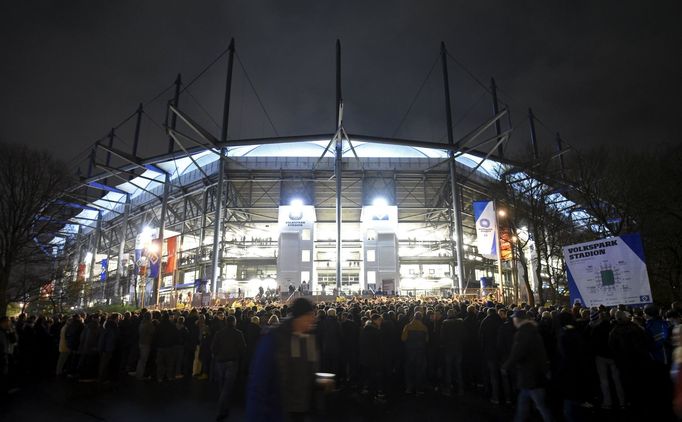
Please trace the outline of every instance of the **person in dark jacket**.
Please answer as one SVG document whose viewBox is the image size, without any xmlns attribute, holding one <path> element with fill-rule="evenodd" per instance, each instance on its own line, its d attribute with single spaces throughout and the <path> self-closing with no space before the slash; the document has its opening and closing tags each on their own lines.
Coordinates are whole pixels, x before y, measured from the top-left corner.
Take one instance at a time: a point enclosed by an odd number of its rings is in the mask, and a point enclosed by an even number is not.
<svg viewBox="0 0 682 422">
<path fill-rule="evenodd" d="M 609 335 L 612 328 L 612 324 L 606 311 L 600 311 L 595 309 L 591 318 L 596 318 L 588 326 L 591 349 L 595 357 L 595 364 L 599 379 L 600 387 L 602 395 L 602 402 L 601 407 L 605 410 L 611 410 L 613 403 L 611 385 L 614 387 L 618 403 L 621 407 L 625 407 L 626 403 L 625 395 L 621 381 L 620 373 L 616 365 L 613 351 L 609 345 Z"/>
<path fill-rule="evenodd" d="M 2 402 L 6 394 L 10 388 L 10 369 L 12 365 L 12 350 L 17 340 L 16 333 L 13 331 L 11 322 L 9 318 L 4 316 L 0 318 L 0 402 Z"/>
<path fill-rule="evenodd" d="M 244 334 L 247 347 L 246 355 L 244 364 L 248 367 L 257 349 L 258 343 L 260 339 L 261 335 L 260 319 L 257 315 L 250 318 L 247 324 L 245 324 L 245 329 Z"/>
<path fill-rule="evenodd" d="M 586 420 L 581 405 L 589 399 L 589 391 L 585 387 L 585 380 L 589 379 L 592 357 L 581 328 L 578 327 L 572 313 L 562 311 L 558 316 L 559 327 L 557 355 L 558 359 L 557 370 L 557 385 L 564 403 L 563 410 L 564 419 L 568 422 Z"/>
<path fill-rule="evenodd" d="M 342 327 L 342 345 L 341 364 L 340 379 L 347 381 L 356 380 L 358 373 L 357 367 L 358 365 L 358 351 L 359 329 L 358 325 L 349 313 L 344 312 L 342 316 L 341 329 Z"/>
<path fill-rule="evenodd" d="M 462 318 L 456 318 L 457 312 L 455 309 L 449 309 L 446 318 L 442 323 L 440 337 L 443 350 L 445 366 L 444 381 L 444 394 L 448 397 L 451 393 L 451 389 L 453 385 L 453 381 L 456 382 L 458 395 L 463 395 L 464 391 L 462 365 L 463 359 L 463 340 L 465 337 L 465 329 Z"/>
<path fill-rule="evenodd" d="M 650 304 L 644 307 L 645 328 L 645 332 L 648 338 L 648 344 L 650 359 L 650 369 L 647 374 L 648 383 L 655 388 L 649 388 L 645 390 L 643 396 L 648 398 L 646 401 L 648 406 L 657 409 L 667 408 L 669 404 L 669 398 L 673 393 L 673 387 L 669 376 L 670 370 L 670 345 L 670 327 L 667 321 L 661 317 L 660 308 L 654 304 Z M 661 419 L 673 416 L 669 414 L 660 413 L 659 418 Z"/>
<path fill-rule="evenodd" d="M 78 369 L 78 364 L 80 356 L 79 352 L 80 338 L 85 325 L 80 315 L 76 314 L 72 318 L 70 323 L 69 323 L 65 332 L 65 339 L 67 347 L 70 352 L 69 358 L 67 362 L 65 371 L 66 371 L 68 377 L 73 377 Z"/>
<path fill-rule="evenodd" d="M 79 347 L 80 359 L 78 369 L 81 382 L 92 382 L 96 381 L 95 377 L 97 373 L 98 351 L 98 341 L 101 328 L 99 322 L 99 315 L 95 314 L 89 316 L 81 335 Z"/>
<path fill-rule="evenodd" d="M 614 353 L 616 364 L 619 368 L 627 401 L 631 403 L 634 416 L 638 418 L 650 417 L 654 420 L 667 420 L 671 417 L 670 412 L 669 398 L 671 394 L 666 383 L 670 380 L 666 377 L 662 379 L 659 367 L 650 354 L 652 339 L 648 336 L 643 328 L 631 321 L 627 311 L 616 311 L 616 323 L 609 336 L 609 343 Z"/>
<path fill-rule="evenodd" d="M 155 334 L 157 371 L 156 375 L 158 383 L 166 380 L 171 380 L 175 378 L 175 347 L 180 341 L 180 335 L 174 323 L 170 319 L 170 315 L 165 311 L 161 316 L 161 321 L 158 326 Z"/>
<path fill-rule="evenodd" d="M 646 405 L 640 400 L 641 396 L 639 388 L 646 379 L 646 374 L 650 369 L 651 364 L 648 346 L 648 339 L 646 334 L 642 328 L 630 320 L 629 314 L 625 311 L 617 311 L 615 317 L 616 321 L 609 335 L 609 345 L 614 354 L 614 358 L 618 367 L 625 392 L 626 400 L 631 401 L 635 405 Z"/>
<path fill-rule="evenodd" d="M 187 373 L 192 370 L 188 368 L 194 356 L 193 347 L 193 343 L 190 337 L 190 333 L 185 323 L 185 316 L 178 316 L 176 320 L 176 328 L 178 331 L 178 342 L 175 346 L 175 379 L 183 379 Z M 192 355 L 190 360 L 187 355 Z"/>
<path fill-rule="evenodd" d="M 517 330 L 509 357 L 502 367 L 504 371 L 512 367 L 516 369 L 516 374 L 519 390 L 515 421 L 523 421 L 528 419 L 530 411 L 529 406 L 532 400 L 545 422 L 553 420 L 546 402 L 546 392 L 545 388 L 547 380 L 548 365 L 547 358 L 542 339 L 538 331 L 536 323 L 530 319 L 524 310 L 517 310 L 513 315 L 513 320 Z"/>
<path fill-rule="evenodd" d="M 361 332 L 359 341 L 360 355 L 360 363 L 362 367 L 363 375 L 363 379 L 365 386 L 365 393 L 369 393 L 372 398 L 383 399 L 383 363 L 382 359 L 384 354 L 383 349 L 383 345 L 382 334 L 380 330 L 382 323 L 382 317 L 377 314 L 373 314 Z"/>
<path fill-rule="evenodd" d="M 341 326 L 337 318 L 335 309 L 331 308 L 326 312 L 326 316 L 320 320 L 317 329 L 318 344 L 320 345 L 321 365 L 321 370 L 328 373 L 339 374 L 341 343 Z"/>
<path fill-rule="evenodd" d="M 226 318 L 226 326 L 215 334 L 211 348 L 214 365 L 214 369 L 219 386 L 220 393 L 218 403 L 218 415 L 216 419 L 218 421 L 226 420 L 229 415 L 229 405 L 240 365 L 244 360 L 246 352 L 246 343 L 242 332 L 236 329 L 236 318 L 231 315 Z"/>
<path fill-rule="evenodd" d="M 490 392 L 491 399 L 491 403 L 495 404 L 499 404 L 500 400 L 500 368 L 499 357 L 497 351 L 497 340 L 498 332 L 502 322 L 495 308 L 487 308 L 487 315 L 480 324 L 479 335 L 482 355 L 486 364 L 485 368 L 486 372 L 485 382 L 486 390 Z"/>
<path fill-rule="evenodd" d="M 297 298 L 289 309 L 291 317 L 285 320 L 261 339 L 251 367 L 247 391 L 246 408 L 246 420 L 253 422 L 266 422 L 303 421 L 313 406 L 313 395 L 318 358 L 315 338 L 311 333 L 315 319 L 312 305 L 306 298 Z"/>
<path fill-rule="evenodd" d="M 465 315 L 463 319 L 465 330 L 465 335 L 463 349 L 463 366 L 465 383 L 470 384 L 478 384 L 480 379 L 481 358 L 480 353 L 480 342 L 478 337 L 480 324 L 475 304 L 467 306 Z"/>
<path fill-rule="evenodd" d="M 98 345 L 98 349 L 100 356 L 98 376 L 98 380 L 101 382 L 109 381 L 110 375 L 110 367 L 117 348 L 117 344 L 119 340 L 119 329 L 118 325 L 119 321 L 119 313 L 112 313 L 105 323 L 100 335 Z"/>
<path fill-rule="evenodd" d="M 118 324 L 119 334 L 119 340 L 120 350 L 119 354 L 120 362 L 120 366 L 119 371 L 127 373 L 133 370 L 133 365 L 130 357 L 133 353 L 136 339 L 134 323 L 131 312 L 125 312 Z"/>
<path fill-rule="evenodd" d="M 497 347 L 497 351 L 500 365 L 507 361 L 513 345 L 516 328 L 511 317 L 506 309 L 499 309 L 498 314 L 503 322 L 498 330 Z M 501 384 L 504 392 L 506 404 L 511 404 L 516 387 L 515 376 L 515 372 L 514 368 L 509 368 L 505 371 L 501 371 Z"/>
</svg>

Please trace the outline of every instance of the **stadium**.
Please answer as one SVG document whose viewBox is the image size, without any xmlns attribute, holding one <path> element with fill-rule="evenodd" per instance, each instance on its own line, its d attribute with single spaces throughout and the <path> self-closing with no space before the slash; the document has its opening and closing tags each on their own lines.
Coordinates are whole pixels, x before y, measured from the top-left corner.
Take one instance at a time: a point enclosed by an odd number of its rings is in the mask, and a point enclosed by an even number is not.
<svg viewBox="0 0 682 422">
<path fill-rule="evenodd" d="M 340 48 L 337 44 L 337 125 L 335 133 L 298 136 L 227 139 L 234 44 L 227 50 L 228 72 L 221 136 L 215 136 L 178 104 L 183 88 L 179 76 L 175 86 L 175 96 L 167 103 L 164 131 L 168 139 L 167 152 L 142 159 L 137 152 L 143 108 L 130 117 L 136 124 L 132 152 L 114 145 L 114 134 L 93 147 L 88 172 L 63 202 L 76 211 L 53 243 L 65 265 L 60 286 L 74 283 L 82 294 L 82 307 L 100 303 L 124 303 L 139 306 L 176 306 L 180 303 L 207 304 L 266 294 L 289 294 L 293 289 L 320 296 L 341 294 L 462 295 L 494 294 L 499 298 L 519 298 L 519 270 L 512 259 L 485 256 L 478 251 L 472 205 L 476 200 L 494 199 L 494 189 L 504 177 L 517 177 L 520 182 L 535 177 L 518 164 L 504 158 L 503 148 L 512 131 L 507 109 L 499 107 L 495 97 L 492 115 L 459 140 L 448 129 L 448 142 L 415 140 L 346 133 L 343 123 L 343 104 L 340 85 Z M 552 203 L 560 205 L 573 220 L 590 218 L 546 180 L 548 191 L 552 191 Z M 443 47 L 445 108 L 449 129 L 452 125 L 445 51 Z M 532 279 L 533 286 L 542 285 L 542 280 Z"/>
</svg>

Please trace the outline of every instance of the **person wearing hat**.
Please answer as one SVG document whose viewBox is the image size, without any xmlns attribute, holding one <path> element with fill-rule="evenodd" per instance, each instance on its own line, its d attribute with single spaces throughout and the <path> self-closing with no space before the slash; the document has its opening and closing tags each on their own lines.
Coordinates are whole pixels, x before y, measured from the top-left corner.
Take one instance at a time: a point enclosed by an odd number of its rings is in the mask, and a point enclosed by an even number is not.
<svg viewBox="0 0 682 422">
<path fill-rule="evenodd" d="M 542 338 L 535 322 L 531 320 L 525 310 L 520 309 L 513 313 L 513 322 L 517 330 L 514 336 L 514 340 L 510 354 L 507 360 L 502 366 L 503 370 L 515 369 L 519 389 L 515 421 L 523 421 L 528 419 L 530 414 L 530 403 L 532 400 L 545 422 L 553 420 L 551 413 L 546 403 L 546 392 L 545 388 L 547 381 L 548 366 L 547 357 Z"/>
<path fill-rule="evenodd" d="M 288 309 L 288 317 L 261 339 L 252 362 L 247 390 L 246 407 L 246 420 L 255 422 L 302 421 L 312 411 L 315 383 L 315 375 L 318 365 L 318 353 L 315 338 L 311 333 L 316 319 L 312 303 L 304 298 L 297 298 Z"/>
</svg>

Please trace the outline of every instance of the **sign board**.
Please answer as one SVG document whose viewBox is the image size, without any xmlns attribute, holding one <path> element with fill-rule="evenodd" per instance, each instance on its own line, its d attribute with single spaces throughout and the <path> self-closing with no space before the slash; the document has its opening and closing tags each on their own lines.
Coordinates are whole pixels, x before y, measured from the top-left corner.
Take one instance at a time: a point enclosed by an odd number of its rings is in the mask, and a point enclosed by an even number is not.
<svg viewBox="0 0 682 422">
<path fill-rule="evenodd" d="M 567 268 L 567 275 L 571 303 L 578 302 L 587 307 L 592 307 L 601 305 L 614 306 L 621 304 L 630 305 L 638 305 L 651 303 L 652 299 L 649 281 L 642 244 L 639 234 L 627 234 L 627 235 L 567 246 L 563 248 L 564 257 Z"/>
<path fill-rule="evenodd" d="M 314 223 L 316 219 L 315 209 L 314 206 L 309 205 L 291 206 L 283 206 L 285 205 L 279 207 L 278 218 L 279 229 L 280 233 L 285 232 L 298 232 L 304 229 L 312 229 Z"/>
<path fill-rule="evenodd" d="M 398 211 L 397 206 L 391 205 L 366 205 L 362 207 L 361 218 L 363 230 L 371 229 L 378 233 L 396 233 L 398 226 Z"/>
<path fill-rule="evenodd" d="M 474 201 L 473 206 L 477 238 L 476 241 L 479 254 L 490 259 L 497 259 L 497 223 L 495 209 L 493 201 L 486 200 L 484 201 Z"/>
</svg>

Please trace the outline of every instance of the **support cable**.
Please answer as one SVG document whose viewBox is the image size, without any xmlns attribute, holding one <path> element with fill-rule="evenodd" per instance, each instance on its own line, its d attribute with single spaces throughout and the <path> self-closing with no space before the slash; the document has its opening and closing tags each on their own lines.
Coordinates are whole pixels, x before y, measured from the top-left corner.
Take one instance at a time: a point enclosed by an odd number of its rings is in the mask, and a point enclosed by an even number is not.
<svg viewBox="0 0 682 422">
<path fill-rule="evenodd" d="M 190 90 L 186 90 L 187 93 L 190 97 L 205 114 L 216 127 L 219 131 L 222 127 L 219 125 L 217 121 L 208 111 L 191 92 Z"/>
<path fill-rule="evenodd" d="M 264 105 L 264 104 L 255 88 L 255 87 L 238 53 L 235 51 L 235 56 L 240 66 L 243 71 L 247 81 L 248 82 L 256 97 L 266 117 L 276 136 L 280 136 L 267 110 Z"/>
<path fill-rule="evenodd" d="M 401 128 L 408 116 L 426 84 L 429 79 L 434 69 L 440 58 L 438 54 L 425 78 L 420 85 L 417 91 L 400 121 L 398 125 L 392 134 L 392 137 L 396 137 L 397 134 Z"/>
<path fill-rule="evenodd" d="M 186 90 L 205 74 L 208 70 L 220 60 L 223 56 L 229 52 L 230 46 L 224 50 L 211 62 L 205 67 L 181 89 L 180 89 L 179 93 L 183 93 Z"/>
</svg>

